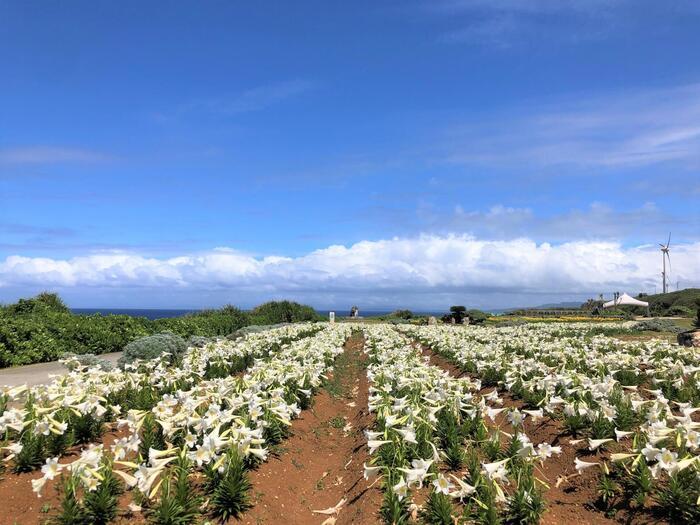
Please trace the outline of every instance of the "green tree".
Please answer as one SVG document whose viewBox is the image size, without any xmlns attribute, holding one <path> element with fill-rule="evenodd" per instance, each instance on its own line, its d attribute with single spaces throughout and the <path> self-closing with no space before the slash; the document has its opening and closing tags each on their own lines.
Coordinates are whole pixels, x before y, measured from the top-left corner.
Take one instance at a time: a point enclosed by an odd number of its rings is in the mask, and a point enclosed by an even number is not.
<svg viewBox="0 0 700 525">
<path fill-rule="evenodd" d="M 151 320 L 144 317 L 134 317 L 126 315 L 74 315 L 57 294 L 44 292 L 34 297 L 20 299 L 16 303 L 0 307 L 0 368 L 56 360 L 68 353 L 79 355 L 90 354 L 96 355 L 123 350 L 129 343 L 143 337 L 167 332 L 185 338 L 226 336 L 252 324 L 261 325 L 322 320 L 312 307 L 289 301 L 272 301 L 259 306 L 249 313 L 229 304 L 222 308 L 193 313 L 180 317 Z M 159 355 L 160 351 L 156 351 L 149 343 L 147 347 Z M 153 341 L 163 342 L 164 338 L 160 336 Z M 144 343 L 139 343 L 139 356 Z"/>
<path fill-rule="evenodd" d="M 413 313 L 411 310 L 405 309 L 398 309 L 400 310 L 396 310 L 390 314 L 390 318 L 391 317 L 408 320 L 413 318 Z"/>
<path fill-rule="evenodd" d="M 454 320 L 456 324 L 462 324 L 465 316 L 466 316 L 466 306 L 456 305 L 458 306 L 451 306 L 450 309 L 451 315 Z"/>
<path fill-rule="evenodd" d="M 482 324 L 490 315 L 487 313 L 477 309 L 470 309 L 467 313 L 471 324 Z"/>
<path fill-rule="evenodd" d="M 250 313 L 252 324 L 258 324 L 262 325 L 320 320 L 320 316 L 316 312 L 311 306 L 301 304 L 284 300 L 286 301 L 272 301 L 264 303 L 254 308 Z"/>
<path fill-rule="evenodd" d="M 65 313 L 69 313 L 69 309 L 57 294 L 48 292 L 42 292 L 36 296 L 28 299 L 20 298 L 17 303 L 7 306 L 8 311 L 15 314 L 29 314 L 43 311 L 47 311 Z"/>
</svg>

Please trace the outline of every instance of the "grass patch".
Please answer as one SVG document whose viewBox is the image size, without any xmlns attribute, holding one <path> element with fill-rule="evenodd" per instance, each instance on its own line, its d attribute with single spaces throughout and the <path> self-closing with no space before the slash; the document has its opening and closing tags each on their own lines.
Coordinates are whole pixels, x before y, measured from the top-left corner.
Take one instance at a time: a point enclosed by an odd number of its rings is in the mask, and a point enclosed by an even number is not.
<svg viewBox="0 0 700 525">
<path fill-rule="evenodd" d="M 351 345 L 361 345 L 362 339 L 362 334 L 359 332 L 353 334 L 346 344 L 346 350 L 336 358 L 333 374 L 324 383 L 323 388 L 334 398 L 352 398 L 352 388 L 353 384 L 352 379 L 358 375 L 362 369 L 362 365 L 355 352 L 349 351 L 348 347 Z"/>
<path fill-rule="evenodd" d="M 336 416 L 331 419 L 328 422 L 330 426 L 336 429 L 340 429 L 344 427 L 346 423 L 345 422 L 344 418 L 340 416 Z"/>
</svg>

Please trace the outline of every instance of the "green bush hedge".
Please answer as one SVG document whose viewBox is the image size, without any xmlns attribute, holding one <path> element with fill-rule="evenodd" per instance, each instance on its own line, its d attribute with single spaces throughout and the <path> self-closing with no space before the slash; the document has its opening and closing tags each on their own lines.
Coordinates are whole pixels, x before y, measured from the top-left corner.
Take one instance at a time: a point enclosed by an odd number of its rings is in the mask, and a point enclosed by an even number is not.
<svg viewBox="0 0 700 525">
<path fill-rule="evenodd" d="M 119 351 L 130 341 L 151 332 L 147 319 L 124 316 L 103 316 L 97 315 L 81 316 L 59 311 L 36 311 L 20 314 L 12 314 L 0 308 L 0 366 L 4 367 L 9 366 L 56 360 L 67 353 L 84 354 L 98 354 Z"/>
<path fill-rule="evenodd" d="M 666 319 L 644 319 L 644 320 L 637 322 L 634 328 L 635 330 L 644 331 L 666 332 L 679 333 L 685 330 L 683 328 L 675 324 L 672 320 Z"/>
<path fill-rule="evenodd" d="M 467 312 L 467 317 L 468 315 L 471 324 L 482 324 L 491 316 L 490 314 L 477 309 L 469 309 Z"/>
<path fill-rule="evenodd" d="M 123 350 L 128 343 L 142 337 L 168 332 L 184 338 L 225 336 L 249 325 L 271 325 L 289 322 L 322 320 L 311 307 L 288 301 L 269 302 L 257 307 L 250 312 L 245 312 L 236 307 L 229 305 L 217 310 L 208 310 L 179 317 L 153 320 L 125 315 L 73 315 L 57 294 L 43 293 L 32 298 L 21 299 L 16 303 L 0 307 L 0 368 L 56 360 L 69 353 L 78 355 L 110 353 Z"/>
<path fill-rule="evenodd" d="M 256 307 L 250 312 L 251 324 L 258 325 L 269 325 L 281 323 L 290 323 L 308 321 L 317 321 L 322 319 L 311 306 L 288 301 L 272 301 L 260 305 Z"/>
<path fill-rule="evenodd" d="M 151 321 L 154 332 L 171 332 L 187 338 L 193 336 L 205 336 L 210 337 L 227 335 L 250 323 L 249 315 L 234 306 L 229 305 L 217 310 L 207 310 L 179 317 L 158 319 Z"/>
</svg>

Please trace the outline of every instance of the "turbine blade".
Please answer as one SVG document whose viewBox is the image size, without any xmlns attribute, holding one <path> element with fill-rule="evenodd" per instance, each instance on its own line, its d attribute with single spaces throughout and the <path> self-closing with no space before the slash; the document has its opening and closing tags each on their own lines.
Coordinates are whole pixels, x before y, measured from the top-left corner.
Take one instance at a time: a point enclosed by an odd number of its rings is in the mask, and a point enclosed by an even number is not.
<svg viewBox="0 0 700 525">
<path fill-rule="evenodd" d="M 667 249 L 670 244 L 671 236 L 671 232 L 669 232 L 668 240 L 667 243 L 666 248 L 667 246 Z"/>
</svg>

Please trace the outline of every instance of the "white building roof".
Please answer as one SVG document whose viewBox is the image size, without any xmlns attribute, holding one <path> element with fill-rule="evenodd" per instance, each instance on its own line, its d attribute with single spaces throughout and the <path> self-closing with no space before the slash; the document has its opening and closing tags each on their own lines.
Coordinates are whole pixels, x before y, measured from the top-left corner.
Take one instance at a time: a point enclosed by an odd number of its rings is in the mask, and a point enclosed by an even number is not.
<svg viewBox="0 0 700 525">
<path fill-rule="evenodd" d="M 641 306 L 648 307 L 650 303 L 643 301 L 639 300 L 632 297 L 625 293 L 623 293 L 616 299 L 607 302 L 603 304 L 603 308 L 609 308 L 614 306 L 625 305 Z"/>
</svg>

